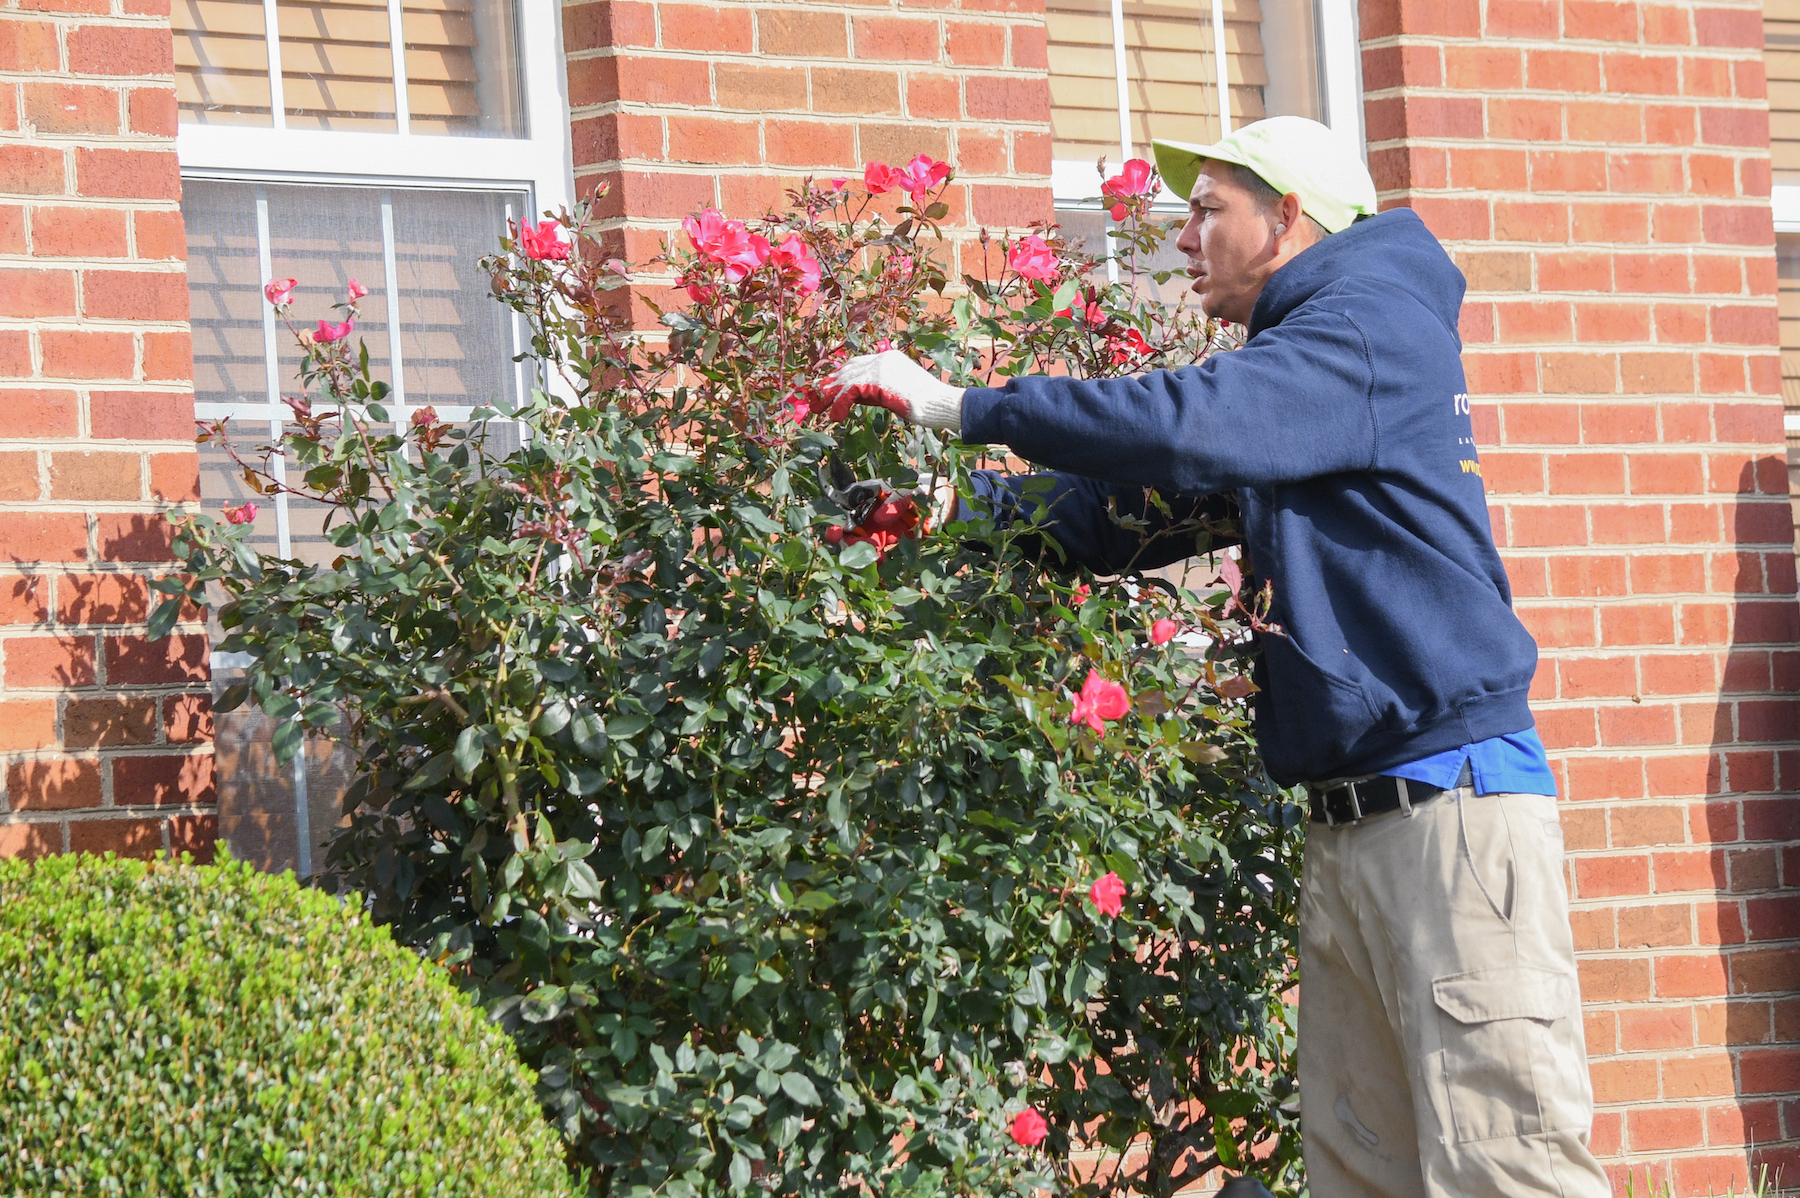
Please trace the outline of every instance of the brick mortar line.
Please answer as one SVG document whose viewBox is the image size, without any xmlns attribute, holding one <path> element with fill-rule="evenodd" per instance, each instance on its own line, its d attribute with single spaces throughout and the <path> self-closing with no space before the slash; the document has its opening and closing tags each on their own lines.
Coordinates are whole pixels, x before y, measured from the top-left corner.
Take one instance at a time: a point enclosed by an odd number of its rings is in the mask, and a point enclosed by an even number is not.
<svg viewBox="0 0 1800 1198">
<path fill-rule="evenodd" d="M 856 167 L 813 166 L 807 167 L 775 163 L 715 164 L 676 162 L 660 159 L 634 158 L 625 159 L 613 158 L 582 165 L 583 173 L 631 170 L 648 166 L 657 168 L 684 167 L 692 170 L 673 170 L 663 169 L 647 172 L 653 174 L 684 174 L 706 172 L 709 177 L 727 178 L 738 177 L 763 177 L 771 174 L 820 177 L 834 177 L 833 172 L 841 170 L 854 174 Z M 1049 185 L 1051 175 L 973 175 L 957 174 L 956 183 L 980 183 L 1026 181 Z M 615 218 L 636 227 L 644 227 L 652 222 L 647 218 Z M 655 218 L 655 224 L 672 218 Z"/>
<path fill-rule="evenodd" d="M 989 63 L 958 64 L 946 58 L 886 60 L 857 57 L 853 46 L 843 54 L 779 54 L 758 50 L 701 50 L 660 46 L 600 45 L 567 51 L 566 56 L 570 62 L 602 61 L 609 58 L 674 60 L 743 65 L 808 68 L 818 66 L 874 71 L 936 71 L 1010 77 L 1041 77 L 1045 68 Z M 997 19 L 965 22 L 1009 31 L 1016 28 L 1044 28 L 1041 22 Z M 100 76 L 104 78 L 160 79 L 154 75 Z M 12 72 L 20 79 L 33 78 L 28 72 Z"/>
<path fill-rule="evenodd" d="M 1049 121 L 969 117 L 927 118 L 912 117 L 903 112 L 869 113 L 844 113 L 824 112 L 814 109 L 773 109 L 756 111 L 703 106 L 649 105 L 636 101 L 607 101 L 573 111 L 571 120 L 596 119 L 611 116 L 668 117 L 698 116 L 711 120 L 747 125 L 773 120 L 804 118 L 830 125 L 900 124 L 924 130 L 949 132 L 998 130 L 1004 132 L 1048 132 Z"/>
<path fill-rule="evenodd" d="M 151 275 L 187 273 L 187 261 L 174 259 L 111 258 L 89 258 L 69 256 L 42 256 L 34 254 L 0 254 L 0 266 L 24 266 L 45 270 L 65 270 L 73 272 L 96 270 Z"/>
<path fill-rule="evenodd" d="M 13 811 L 0 812 L 0 825 L 58 824 L 72 817 L 77 818 L 84 822 L 104 822 L 132 818 L 153 818 L 159 816 L 218 814 L 219 807 L 216 799 L 213 803 L 151 804 L 91 808 Z"/>
<path fill-rule="evenodd" d="M 1609 89 L 1604 84 L 1596 91 L 1571 91 L 1545 87 L 1523 86 L 1514 90 L 1469 89 L 1440 84 L 1405 84 L 1368 94 L 1371 100 L 1453 99 L 1483 101 L 1544 100 L 1566 103 L 1614 102 L 1618 103 L 1692 107 L 1698 110 L 1769 111 L 1768 97 L 1674 92 L 1644 92 Z M 1660 57 L 1682 61 L 1692 56 L 1665 55 Z M 1433 141 L 1454 135 L 1429 135 Z"/>
</svg>

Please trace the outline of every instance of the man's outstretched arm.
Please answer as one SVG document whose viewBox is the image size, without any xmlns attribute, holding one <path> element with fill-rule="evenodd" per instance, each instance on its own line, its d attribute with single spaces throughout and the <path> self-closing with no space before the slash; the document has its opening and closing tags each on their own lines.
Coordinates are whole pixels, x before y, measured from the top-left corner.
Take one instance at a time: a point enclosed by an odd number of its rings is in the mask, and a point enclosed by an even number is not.
<svg viewBox="0 0 1800 1198">
<path fill-rule="evenodd" d="M 1041 535 L 1026 539 L 1027 553 L 1036 547 L 1050 565 L 1060 561 L 1104 574 L 1156 569 L 1205 551 L 1238 543 L 1235 533 L 1211 530 L 1210 525 L 1226 526 L 1236 513 L 1232 495 L 1177 496 L 1155 503 L 1145 487 L 1112 486 L 1065 473 L 1012 476 L 981 470 L 970 476 L 975 493 L 958 505 L 957 517 L 967 519 L 973 509 L 989 514 L 1002 529 L 1030 524 L 1041 511 Z M 1046 536 L 1058 549 L 1041 545 Z"/>
<path fill-rule="evenodd" d="M 842 402 L 884 407 L 916 423 L 955 432 L 969 442 L 1008 445 L 1015 454 L 1053 469 L 1124 486 L 1154 486 L 1169 494 L 1203 495 L 1376 467 L 1377 433 L 1367 339 L 1354 321 L 1338 311 L 1297 314 L 1238 349 L 1213 355 L 1198 365 L 1103 381 L 1033 375 L 1010 380 L 1004 387 L 959 389 L 943 382 L 898 351 L 850 359 L 826 384 Z"/>
</svg>

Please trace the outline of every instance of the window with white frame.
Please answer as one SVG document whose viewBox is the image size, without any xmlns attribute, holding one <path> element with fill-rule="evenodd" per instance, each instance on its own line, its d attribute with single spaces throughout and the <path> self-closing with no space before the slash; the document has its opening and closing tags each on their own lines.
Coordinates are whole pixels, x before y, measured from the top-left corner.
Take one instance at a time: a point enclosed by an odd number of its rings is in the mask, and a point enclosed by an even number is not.
<svg viewBox="0 0 1800 1198">
<path fill-rule="evenodd" d="M 1049 0 L 1046 12 L 1052 109 L 1053 187 L 1059 219 L 1068 237 L 1084 239 L 1094 251 L 1103 244 L 1109 219 L 1100 204 L 1096 159 L 1105 157 L 1109 174 L 1130 157 L 1150 159 L 1152 138 L 1208 144 L 1243 124 L 1272 115 L 1305 115 L 1363 139 L 1360 58 L 1353 0 Z M 1170 216 L 1186 211 L 1186 198 L 1163 190 L 1156 210 Z M 1173 269 L 1183 265 L 1170 240 L 1152 269 Z"/>
<path fill-rule="evenodd" d="M 235 444 L 251 449 L 275 441 L 290 413 L 279 397 L 296 392 L 297 348 L 261 295 L 264 280 L 294 276 L 296 318 L 326 317 L 353 277 L 369 291 L 355 335 L 368 345 L 373 366 L 395 388 L 388 413 L 398 424 L 426 404 L 452 422 L 498 397 L 520 398 L 533 381 L 514 360 L 522 334 L 507 309 L 492 300 L 475 264 L 513 221 L 568 204 L 572 185 L 558 5 L 549 0 L 173 0 L 179 131 L 195 357 L 196 415 L 203 421 L 223 420 Z M 347 764 L 319 744 L 288 768 L 275 767 L 264 717 L 242 709 L 216 721 L 221 832 L 240 856 L 310 874 L 315 844 L 335 815 Z M 323 539 L 323 512 L 283 495 L 259 504 L 255 534 L 273 552 L 317 561 L 331 551 Z M 227 453 L 202 446 L 202 501 L 209 510 L 255 498 Z M 243 663 L 214 654 L 215 690 L 234 680 Z"/>
</svg>

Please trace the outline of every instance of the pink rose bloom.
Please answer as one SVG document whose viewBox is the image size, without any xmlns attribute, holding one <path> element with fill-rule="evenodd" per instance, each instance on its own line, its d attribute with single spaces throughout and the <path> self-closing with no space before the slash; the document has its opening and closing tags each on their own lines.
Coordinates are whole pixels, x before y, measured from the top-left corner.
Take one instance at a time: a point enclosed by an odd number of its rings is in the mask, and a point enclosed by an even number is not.
<svg viewBox="0 0 1800 1198">
<path fill-rule="evenodd" d="M 903 183 L 903 175 L 901 171 L 880 162 L 871 162 L 865 166 L 864 182 L 867 189 L 872 195 L 882 194 L 892 190 Z"/>
<path fill-rule="evenodd" d="M 1038 1146 L 1048 1135 L 1048 1125 L 1042 1115 L 1034 1109 L 1027 1108 L 1016 1116 L 1010 1125 L 1009 1134 L 1016 1143 L 1028 1148 Z"/>
<path fill-rule="evenodd" d="M 1035 280 L 1052 280 L 1058 275 L 1059 265 L 1055 254 L 1041 236 L 1032 233 L 1016 241 L 1008 252 L 1008 263 L 1014 271 L 1024 278 Z"/>
<path fill-rule="evenodd" d="M 1089 897 L 1099 911 L 1109 917 L 1116 917 L 1121 913 L 1126 889 L 1125 885 L 1116 873 L 1110 871 L 1094 882 L 1089 891 Z"/>
<path fill-rule="evenodd" d="M 1169 642 L 1179 631 L 1179 626 L 1175 620 L 1164 618 L 1154 622 L 1151 628 L 1150 638 L 1152 645 L 1161 646 Z"/>
<path fill-rule="evenodd" d="M 821 274 L 821 265 L 813 255 L 811 248 L 799 234 L 789 234 L 780 244 L 769 252 L 769 259 L 783 276 L 794 279 L 801 295 L 809 295 L 818 290 Z"/>
<path fill-rule="evenodd" d="M 784 406 L 789 416 L 796 422 L 804 421 L 811 413 L 813 409 L 813 396 L 809 394 L 796 393 L 784 400 Z"/>
<path fill-rule="evenodd" d="M 1129 709 L 1129 700 L 1126 692 L 1120 684 L 1107 679 L 1097 670 L 1091 670 L 1080 692 L 1076 697 L 1070 719 L 1071 724 L 1086 724 L 1097 733 L 1105 733 L 1103 721 L 1122 719 Z"/>
<path fill-rule="evenodd" d="M 950 175 L 951 167 L 946 163 L 932 159 L 929 155 L 920 153 L 906 167 L 894 172 L 894 180 L 897 185 L 902 186 L 911 194 L 915 204 L 922 203 L 926 193 Z"/>
<path fill-rule="evenodd" d="M 1104 181 L 1102 185 L 1102 194 L 1113 198 L 1110 213 L 1114 221 L 1123 221 L 1134 205 L 1131 201 L 1145 199 L 1151 195 L 1152 177 L 1153 172 L 1149 163 L 1144 160 L 1134 158 L 1126 162 L 1120 174 Z"/>
<path fill-rule="evenodd" d="M 835 192 L 844 190 L 848 182 L 848 178 L 835 178 L 831 180 L 831 190 Z"/>
<path fill-rule="evenodd" d="M 567 260 L 571 252 L 571 246 L 560 239 L 560 226 L 554 221 L 546 220 L 535 225 L 528 221 L 522 221 L 520 227 L 520 243 L 531 260 Z"/>
<path fill-rule="evenodd" d="M 1071 607 L 1077 607 L 1083 604 L 1091 595 L 1089 584 L 1081 583 L 1074 589 L 1069 602 Z"/>
<path fill-rule="evenodd" d="M 359 300 L 369 294 L 368 289 L 362 285 L 354 277 L 348 280 L 347 290 L 349 298 L 352 302 Z"/>
<path fill-rule="evenodd" d="M 293 293 L 297 286 L 297 280 L 293 278 L 283 278 L 269 280 L 264 287 L 264 294 L 269 303 L 277 307 L 285 306 L 291 302 Z"/>
<path fill-rule="evenodd" d="M 1054 313 L 1055 316 L 1069 318 L 1081 323 L 1089 323 L 1089 315 L 1092 310 L 1082 297 L 1078 295 L 1071 302 L 1070 306 Z"/>
<path fill-rule="evenodd" d="M 257 505 L 253 502 L 248 502 L 238 507 L 225 507 L 224 513 L 225 518 L 229 524 L 236 525 L 250 524 L 255 518 L 258 511 Z"/>
<path fill-rule="evenodd" d="M 344 339 L 350 334 L 354 327 L 354 319 L 338 323 L 333 323 L 320 319 L 313 338 L 315 343 L 328 344 Z"/>
<path fill-rule="evenodd" d="M 437 423 L 439 419 L 434 407 L 429 405 L 416 410 L 411 417 L 411 424 L 416 428 L 428 428 Z"/>
<path fill-rule="evenodd" d="M 749 233 L 743 222 L 728 220 L 715 210 L 708 207 L 697 218 L 689 217 L 683 220 L 683 228 L 696 252 L 705 258 L 723 264 L 726 279 L 735 285 L 767 261 L 771 252 L 767 239 Z"/>
</svg>

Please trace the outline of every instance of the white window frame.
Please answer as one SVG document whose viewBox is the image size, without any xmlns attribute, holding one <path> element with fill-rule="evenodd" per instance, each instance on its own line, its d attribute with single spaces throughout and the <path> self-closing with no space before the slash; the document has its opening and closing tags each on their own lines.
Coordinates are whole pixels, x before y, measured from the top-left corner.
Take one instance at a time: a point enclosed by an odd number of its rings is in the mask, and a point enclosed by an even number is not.
<svg viewBox="0 0 1800 1198">
<path fill-rule="evenodd" d="M 1319 70 L 1321 76 L 1322 124 L 1353 134 L 1366 160 L 1367 151 L 1362 99 L 1361 58 L 1356 0 L 1314 0 L 1317 9 Z M 1056 208 L 1099 209 L 1097 178 L 1092 161 L 1052 161 L 1052 192 Z M 1111 0 L 1115 82 L 1118 105 L 1120 163 L 1134 157 L 1128 77 L 1123 0 Z M 1229 86 L 1219 86 L 1229 79 L 1224 0 L 1210 0 L 1210 11 L 1200 18 L 1210 29 L 1213 52 L 1213 70 L 1223 133 L 1233 130 Z M 1176 195 L 1165 186 L 1154 203 L 1156 212 L 1171 214 L 1187 211 L 1187 197 Z"/>
<path fill-rule="evenodd" d="M 514 138 L 412 133 L 410 125 L 402 20 L 403 0 L 386 0 L 395 98 L 396 131 L 383 133 L 287 128 L 276 0 L 263 0 L 271 101 L 271 125 L 179 124 L 175 145 L 183 178 L 268 184 L 335 185 L 382 189 L 381 212 L 386 280 L 397 278 L 391 194 L 395 190 L 467 190 L 519 193 L 520 204 L 507 204 L 508 220 L 567 207 L 574 199 L 571 130 L 562 45 L 560 4 L 553 0 L 518 0 L 517 50 L 524 79 L 522 94 L 527 137 Z M 278 328 L 272 306 L 262 306 L 267 397 L 255 402 L 195 402 L 197 420 L 267 421 L 271 440 L 278 440 L 291 413 L 280 400 L 282 382 L 276 351 Z M 393 422 L 404 428 L 409 415 L 404 393 L 398 293 L 390 284 L 385 296 L 389 349 L 387 368 L 394 391 L 386 407 Z M 305 877 L 313 871 L 305 752 L 293 760 L 298 875 Z M 259 279 L 272 277 L 271 243 L 265 198 L 257 201 Z M 274 500 L 278 553 L 292 554 L 287 495 Z M 471 407 L 438 405 L 439 416 L 448 421 L 468 421 Z M 524 365 L 516 366 L 519 393 L 525 393 Z M 214 655 L 219 669 L 245 665 Z M 284 461 L 271 463 L 277 478 L 285 476 Z"/>
</svg>

